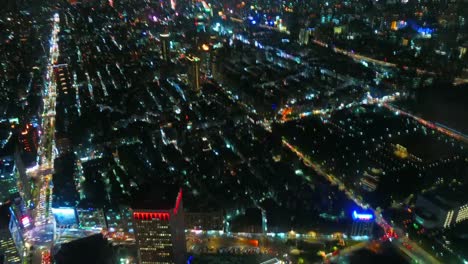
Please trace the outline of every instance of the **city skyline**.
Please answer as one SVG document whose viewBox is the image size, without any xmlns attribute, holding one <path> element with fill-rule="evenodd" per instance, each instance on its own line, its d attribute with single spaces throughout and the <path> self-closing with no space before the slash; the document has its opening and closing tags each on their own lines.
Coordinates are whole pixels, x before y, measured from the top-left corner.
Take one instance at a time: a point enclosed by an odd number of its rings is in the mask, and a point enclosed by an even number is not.
<svg viewBox="0 0 468 264">
<path fill-rule="evenodd" d="M 1 231 L 0 236 L 0 262 L 29 264 L 70 263 L 364 263 L 466 263 L 468 259 L 468 193 L 468 134 L 466 101 L 468 97 L 468 4 L 467 0 L 427 1 L 404 0 L 362 1 L 181 0 L 100 0 L 20 1 L 6 0 L 0 14 L 0 162 Z"/>
</svg>

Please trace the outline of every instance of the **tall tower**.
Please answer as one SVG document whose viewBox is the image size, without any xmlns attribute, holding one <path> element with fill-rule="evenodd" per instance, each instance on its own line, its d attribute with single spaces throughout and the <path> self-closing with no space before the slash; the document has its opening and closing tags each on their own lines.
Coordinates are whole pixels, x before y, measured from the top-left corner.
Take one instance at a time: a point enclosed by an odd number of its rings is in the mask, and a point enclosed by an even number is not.
<svg viewBox="0 0 468 264">
<path fill-rule="evenodd" d="M 191 87 L 194 91 L 198 93 L 200 90 L 200 58 L 192 55 L 188 55 L 187 58 L 189 62 L 189 71 L 188 73 L 189 83 Z"/>
<path fill-rule="evenodd" d="M 182 190 L 180 189 L 175 200 L 175 205 L 173 208 L 151 209 L 137 209 L 133 211 L 133 218 L 135 230 L 135 236 L 137 245 L 139 264 L 152 263 L 168 263 L 181 264 L 186 263 L 185 256 L 186 250 L 184 224 L 184 215 L 182 197 Z"/>
<path fill-rule="evenodd" d="M 216 66 L 219 46 L 218 45 L 214 45 L 212 41 L 208 44 L 202 44 L 200 47 L 200 55 L 201 63 L 200 61 L 201 66 L 200 68 L 201 72 L 205 74 L 207 76 L 214 76 L 216 72 Z"/>
<path fill-rule="evenodd" d="M 170 33 L 162 33 L 160 34 L 161 50 L 161 55 L 162 59 L 166 62 L 170 62 Z"/>
<path fill-rule="evenodd" d="M 200 50 L 201 68 L 201 72 L 208 76 L 211 75 L 210 66 L 211 53 L 212 49 L 212 45 L 210 44 L 202 44 Z"/>
</svg>

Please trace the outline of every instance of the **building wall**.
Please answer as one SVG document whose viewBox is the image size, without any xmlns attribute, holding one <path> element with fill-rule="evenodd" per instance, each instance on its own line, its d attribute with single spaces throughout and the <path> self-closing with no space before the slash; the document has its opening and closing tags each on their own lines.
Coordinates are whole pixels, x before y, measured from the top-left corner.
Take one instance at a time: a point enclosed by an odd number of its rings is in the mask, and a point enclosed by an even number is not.
<svg viewBox="0 0 468 264">
<path fill-rule="evenodd" d="M 210 230 L 223 230 L 224 226 L 224 218 L 222 212 L 213 212 L 211 213 L 185 213 L 185 229 Z"/>
<path fill-rule="evenodd" d="M 138 251 L 139 263 L 143 264 L 146 263 L 173 263 L 173 247 L 171 230 L 169 217 L 169 213 L 158 211 L 160 212 L 142 213 L 136 213 L 135 219 L 136 237 Z"/>
<path fill-rule="evenodd" d="M 7 263 L 20 263 L 21 259 L 20 258 L 13 239 L 9 230 L 10 229 L 4 229 L 0 230 L 0 254 L 2 254 L 5 256 Z"/>
<path fill-rule="evenodd" d="M 421 211 L 422 213 L 415 216 L 416 220 L 421 224 L 427 228 L 448 228 L 465 220 L 468 219 L 468 204 L 465 204 L 459 207 L 459 203 L 452 205 L 452 207 L 442 207 L 432 202 L 428 199 L 423 196 L 418 196 L 416 203 L 417 210 Z M 434 219 L 426 219 L 422 216 L 425 214 L 430 214 L 436 217 Z"/>
<path fill-rule="evenodd" d="M 185 263 L 185 244 L 184 221 L 184 216 L 182 206 L 179 206 L 179 210 L 176 214 L 174 209 L 168 210 L 159 210 L 155 211 L 151 210 L 135 210 L 133 215 L 135 230 L 135 235 L 138 251 L 139 263 L 143 264 L 146 263 L 171 263 L 180 264 Z"/>
<path fill-rule="evenodd" d="M 186 263 L 186 248 L 185 231 L 185 227 L 184 218 L 185 214 L 183 210 L 183 204 L 181 200 L 176 214 L 174 210 L 171 210 L 172 214 L 171 215 L 171 222 L 172 242 L 174 246 L 173 253 L 174 251 L 174 260 L 176 264 L 181 264 Z"/>
</svg>

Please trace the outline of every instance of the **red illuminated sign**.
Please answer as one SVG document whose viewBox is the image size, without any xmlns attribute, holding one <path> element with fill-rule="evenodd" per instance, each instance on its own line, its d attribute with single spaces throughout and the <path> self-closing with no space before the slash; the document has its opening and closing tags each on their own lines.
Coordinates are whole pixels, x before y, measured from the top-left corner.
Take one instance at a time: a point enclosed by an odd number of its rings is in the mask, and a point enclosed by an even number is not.
<svg viewBox="0 0 468 264">
<path fill-rule="evenodd" d="M 165 220 L 169 220 L 170 218 L 170 217 L 169 213 L 151 212 L 134 212 L 133 215 L 134 219 L 139 220 L 150 220 L 154 219 Z"/>
</svg>

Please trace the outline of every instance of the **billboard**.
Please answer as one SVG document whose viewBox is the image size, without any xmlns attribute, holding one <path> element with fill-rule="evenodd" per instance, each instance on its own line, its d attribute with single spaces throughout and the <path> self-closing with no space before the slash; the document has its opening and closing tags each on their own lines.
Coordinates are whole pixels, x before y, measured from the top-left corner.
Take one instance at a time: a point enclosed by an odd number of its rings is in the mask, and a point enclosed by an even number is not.
<svg viewBox="0 0 468 264">
<path fill-rule="evenodd" d="M 59 208 L 52 208 L 52 212 L 55 218 L 57 225 L 60 226 L 77 225 L 78 223 L 77 216 L 75 208 L 71 207 L 61 207 Z"/>
</svg>

